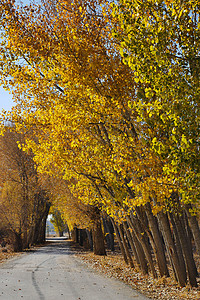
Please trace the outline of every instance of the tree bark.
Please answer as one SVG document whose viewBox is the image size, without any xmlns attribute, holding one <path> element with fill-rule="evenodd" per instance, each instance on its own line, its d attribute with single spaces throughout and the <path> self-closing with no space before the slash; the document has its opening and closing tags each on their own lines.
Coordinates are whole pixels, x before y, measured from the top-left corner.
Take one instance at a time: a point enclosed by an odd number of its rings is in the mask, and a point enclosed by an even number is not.
<svg viewBox="0 0 200 300">
<path fill-rule="evenodd" d="M 147 240 L 147 238 L 145 233 L 142 229 L 138 221 L 139 220 L 132 215 L 134 214 L 131 214 L 131 219 L 128 215 L 127 218 L 128 220 L 130 225 L 136 236 L 140 242 L 144 251 L 145 255 L 152 273 L 154 278 L 157 278 L 157 274 L 155 269 L 153 260 L 149 244 Z"/>
<path fill-rule="evenodd" d="M 19 234 L 15 232 L 13 233 L 14 237 L 13 250 L 16 252 L 22 252 L 23 250 L 23 242 L 21 234 Z"/>
<path fill-rule="evenodd" d="M 188 241 L 189 239 L 188 246 L 188 247 L 190 254 L 193 258 L 193 260 L 194 264 L 193 264 L 195 271 L 196 277 L 199 277 L 199 275 L 196 265 L 193 254 L 193 246 L 192 241 L 193 243 L 193 237 L 192 232 L 189 225 L 187 215 L 185 211 L 184 214 L 181 218 L 182 226 L 185 230 Z"/>
<path fill-rule="evenodd" d="M 107 217 L 103 217 L 103 221 L 104 229 L 106 235 L 105 237 L 107 245 L 108 248 L 112 251 L 114 251 L 114 230 L 111 222 Z"/>
<path fill-rule="evenodd" d="M 159 230 L 157 220 L 153 214 L 151 208 L 150 203 L 147 203 L 145 207 L 145 211 L 148 219 L 149 224 L 149 228 L 151 232 L 153 237 L 153 241 L 152 242 L 155 246 L 154 245 L 154 250 L 157 260 L 159 270 L 161 277 L 164 276 L 169 277 L 169 273 L 166 259 L 164 246 L 163 241 L 161 237 L 161 234 Z"/>
<path fill-rule="evenodd" d="M 80 242 L 78 240 L 78 228 L 75 226 L 73 229 L 73 235 L 72 233 L 73 239 L 73 241 L 76 243 Z"/>
<path fill-rule="evenodd" d="M 192 253 L 192 256 L 188 246 L 189 242 L 189 239 L 187 239 L 187 234 L 181 223 L 180 218 L 177 214 L 174 219 L 175 219 L 175 223 L 177 228 L 178 233 L 182 249 L 185 260 L 189 281 L 192 287 L 197 287 L 196 274 L 196 267 Z"/>
<path fill-rule="evenodd" d="M 40 212 L 40 218 L 38 220 L 37 224 L 35 224 L 35 230 L 34 234 L 33 241 L 34 244 L 43 243 L 45 242 L 46 228 L 46 222 L 48 215 L 50 207 L 50 203 L 46 202 L 46 200 L 45 199 L 42 212 Z"/>
<path fill-rule="evenodd" d="M 148 274 L 148 266 L 144 251 L 142 246 L 135 234 L 136 233 L 132 230 L 131 226 L 129 226 L 131 230 L 130 233 L 134 243 L 139 260 L 139 262 L 140 268 L 142 272 L 144 275 Z M 128 223 L 130 222 L 127 219 Z"/>
<path fill-rule="evenodd" d="M 120 237 L 119 232 L 114 220 L 113 219 L 112 217 L 111 219 L 115 233 L 119 244 L 120 249 L 124 259 L 125 263 L 128 264 L 128 261 L 126 253 Z"/>
<path fill-rule="evenodd" d="M 89 243 L 90 249 L 92 252 L 93 250 L 93 242 L 92 235 L 91 230 L 90 232 L 87 228 L 86 231 Z"/>
<path fill-rule="evenodd" d="M 170 229 L 169 222 L 167 215 L 162 212 L 159 212 L 158 216 L 159 222 L 161 225 L 162 232 L 166 245 L 168 248 L 168 252 L 170 260 L 172 264 L 173 269 L 175 273 L 175 279 L 176 277 L 179 283 L 182 287 L 186 285 L 186 276 L 185 272 L 183 272 L 179 262 L 177 251 L 174 241 L 172 237 L 172 234 Z"/>
<path fill-rule="evenodd" d="M 193 236 L 196 248 L 196 250 L 199 256 L 200 256 L 200 232 L 199 225 L 197 219 L 195 215 L 191 215 L 190 210 L 191 209 L 192 209 L 191 205 L 187 205 L 186 208 L 186 212 L 188 219 L 189 223 Z"/>
<path fill-rule="evenodd" d="M 128 227 L 127 222 L 123 222 L 123 225 L 126 235 L 131 247 L 131 249 L 134 255 L 138 266 L 140 266 L 140 263 L 139 258 L 137 253 L 136 248 L 133 241 L 131 234 Z"/>
<path fill-rule="evenodd" d="M 185 274 L 185 279 L 187 282 L 187 277 L 185 261 L 184 258 L 182 248 L 180 241 L 180 239 L 178 233 L 177 227 L 175 223 L 174 217 L 172 213 L 168 213 L 169 219 L 170 219 L 173 230 L 173 235 L 175 242 L 178 258 L 182 274 Z"/>
<path fill-rule="evenodd" d="M 102 230 L 101 221 L 99 216 L 95 222 L 93 228 L 92 234 L 93 238 L 93 248 L 94 254 L 99 255 L 104 255 L 105 257 L 106 253 L 104 241 L 104 238 Z"/>
<path fill-rule="evenodd" d="M 128 261 L 131 267 L 132 267 L 133 269 L 134 265 L 130 252 L 128 248 L 128 246 L 123 233 L 122 226 L 121 224 L 117 226 L 119 231 L 120 235 L 125 251 L 126 255 L 128 259 Z"/>
</svg>

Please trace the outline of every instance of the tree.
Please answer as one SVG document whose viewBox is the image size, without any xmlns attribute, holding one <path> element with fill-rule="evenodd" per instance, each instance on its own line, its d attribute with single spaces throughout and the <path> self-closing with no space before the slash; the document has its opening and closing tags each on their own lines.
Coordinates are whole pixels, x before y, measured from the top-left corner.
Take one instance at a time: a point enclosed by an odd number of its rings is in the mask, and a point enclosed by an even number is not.
<svg viewBox="0 0 200 300">
<path fill-rule="evenodd" d="M 1 198 L 0 202 L 1 208 L 1 217 L 5 233 L 15 235 L 16 242 L 13 249 L 20 251 L 29 246 L 29 244 L 37 243 L 42 229 L 42 221 L 46 221 L 47 214 L 45 217 L 46 210 L 48 212 L 49 208 L 47 203 L 48 199 L 43 189 L 38 177 L 33 160 L 33 155 L 30 153 L 28 154 L 19 149 L 17 142 L 23 140 L 24 136 L 13 132 L 7 128 L 3 136 L 0 140 L 0 154 L 1 160 L 0 164 L 1 174 Z"/>
<path fill-rule="evenodd" d="M 67 224 L 65 222 L 61 214 L 58 210 L 52 209 L 50 210 L 51 218 L 51 222 L 54 226 L 56 232 L 58 233 L 59 237 L 62 237 L 63 235 L 63 233 L 66 229 Z"/>
<path fill-rule="evenodd" d="M 134 103 L 130 103 L 130 107 L 136 109 L 141 122 L 146 125 L 145 131 L 140 132 L 141 136 L 160 159 L 159 175 L 154 178 L 151 174 L 151 179 L 153 190 L 158 190 L 166 185 L 170 195 L 173 190 L 178 190 L 182 203 L 191 203 L 195 204 L 199 196 L 199 191 L 196 187 L 199 179 L 199 155 L 198 134 L 196 129 L 199 125 L 198 109 L 199 95 L 199 25 L 198 1 L 136 1 L 132 3 L 125 1 L 119 1 L 114 7 L 114 14 L 118 21 L 114 34 L 120 43 L 120 49 L 123 60 L 133 71 L 133 79 L 137 84 L 137 99 Z M 153 180 L 157 184 L 154 189 Z M 164 188 L 162 193 L 167 194 Z"/>
<path fill-rule="evenodd" d="M 189 261 L 193 261 L 192 252 L 182 246 L 192 244 L 188 236 L 183 234 L 184 219 L 177 215 L 185 213 L 185 204 L 195 206 L 199 190 L 195 189 L 198 178 L 198 165 L 196 159 L 198 152 L 196 133 L 194 129 L 198 123 L 196 115 L 197 101 L 199 94 L 197 72 L 180 62 L 179 49 L 184 50 L 185 37 L 196 12 L 191 16 L 187 9 L 187 1 L 184 9 L 176 10 L 177 3 L 147 1 L 130 3 L 126 1 L 113 3 L 111 7 L 105 1 L 90 1 L 86 3 L 79 1 L 60 1 L 43 1 L 41 6 L 33 5 L 22 7 L 16 7 L 13 2 L 3 1 L 1 10 L 2 30 L 1 77 L 7 87 L 14 90 L 14 97 L 18 105 L 9 113 L 2 116 L 15 122 L 17 131 L 24 131 L 28 134 L 20 146 L 27 151 L 32 150 L 39 171 L 66 180 L 74 200 L 60 200 L 68 207 L 73 206 L 74 214 L 69 218 L 93 222 L 93 233 L 98 232 L 101 222 L 101 212 L 105 212 L 112 218 L 114 227 L 125 258 L 132 264 L 125 238 L 133 242 L 143 273 L 148 272 L 146 262 L 142 266 L 141 260 L 148 261 L 153 277 L 157 276 L 152 249 L 161 275 L 168 275 L 163 240 L 176 278 L 183 287 L 187 283 L 186 267 L 191 285 L 196 285 L 196 272 L 189 265 Z M 178 34 L 185 22 L 188 26 L 181 38 L 180 47 L 175 46 L 179 40 Z M 116 27 L 112 36 L 110 32 L 113 22 Z M 78 213 L 83 210 L 82 220 Z M 133 235 L 127 234 L 132 230 Z M 190 114 L 186 116 L 189 108 Z M 199 29 L 195 27 L 197 34 Z"/>
<path fill-rule="evenodd" d="M 114 14 L 118 20 L 114 34 L 120 43 L 120 49 L 123 60 L 133 71 L 133 78 L 138 87 L 137 91 L 138 97 L 136 102 L 129 106 L 136 109 L 142 123 L 146 124 L 146 130 L 141 135 L 160 159 L 160 172 L 154 177 L 152 173 L 149 181 L 153 194 L 149 194 L 154 200 L 154 205 L 158 204 L 167 211 L 179 213 L 190 203 L 195 208 L 199 197 L 199 192 L 197 188 L 199 177 L 199 166 L 198 135 L 195 130 L 199 125 L 198 110 L 199 88 L 199 49 L 199 24 L 198 1 L 158 1 L 136 1 L 131 3 L 127 1 L 119 1 L 114 7 Z M 146 182 L 143 180 L 137 192 L 146 191 Z M 182 248 L 185 243 L 182 239 L 181 230 L 177 228 Z M 164 220 L 167 216 L 160 216 L 160 222 L 167 225 Z M 196 285 L 196 279 L 190 278 L 191 285 Z M 184 280 L 177 275 L 179 280 L 184 284 Z M 167 226 L 164 230 L 166 238 Z M 164 195 L 160 198 L 159 191 Z M 192 271 L 194 277 L 195 272 Z"/>
</svg>

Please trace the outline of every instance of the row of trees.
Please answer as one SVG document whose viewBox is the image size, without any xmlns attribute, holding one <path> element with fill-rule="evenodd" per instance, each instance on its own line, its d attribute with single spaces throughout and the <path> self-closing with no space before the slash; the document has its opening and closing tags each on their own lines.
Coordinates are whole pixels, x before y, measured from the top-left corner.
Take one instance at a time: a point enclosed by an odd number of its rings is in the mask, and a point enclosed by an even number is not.
<svg viewBox="0 0 200 300">
<path fill-rule="evenodd" d="M 45 233 L 46 219 L 50 208 L 49 197 L 43 182 L 35 169 L 35 165 L 32 154 L 27 154 L 18 148 L 18 142 L 23 140 L 23 136 L 20 134 L 12 132 L 7 129 L 4 135 L 0 140 L 0 171 L 1 175 L 0 182 L 1 191 L 0 200 L 0 218 L 1 222 L 0 227 L 0 236 L 4 239 L 4 243 L 6 242 L 12 245 L 15 251 L 21 251 L 33 244 L 40 243 L 45 241 Z"/>
<path fill-rule="evenodd" d="M 54 183 L 63 187 L 55 195 L 54 200 L 70 225 L 92 229 L 95 254 L 105 254 L 101 224 L 103 219 L 105 231 L 112 246 L 114 230 L 126 262 L 133 266 L 130 248 L 139 266 L 144 273 L 151 271 L 154 277 L 173 274 L 181 286 L 185 285 L 188 279 L 192 286 L 196 286 L 197 270 L 193 255 L 193 242 L 200 255 L 200 234 L 197 220 L 199 192 L 198 186 L 199 174 L 199 139 L 198 135 L 199 117 L 199 13 L 198 1 L 108 1 L 53 0 L 25 6 L 17 6 L 14 1 L 1 0 L 1 36 L 0 71 L 2 83 L 12 91 L 16 105 L 11 112 L 2 114 L 2 119 L 14 121 L 16 132 L 25 132 L 25 141 L 18 141 L 22 150 L 33 152 L 38 172 L 54 177 Z M 88 240 L 92 237 L 87 232 Z"/>
</svg>

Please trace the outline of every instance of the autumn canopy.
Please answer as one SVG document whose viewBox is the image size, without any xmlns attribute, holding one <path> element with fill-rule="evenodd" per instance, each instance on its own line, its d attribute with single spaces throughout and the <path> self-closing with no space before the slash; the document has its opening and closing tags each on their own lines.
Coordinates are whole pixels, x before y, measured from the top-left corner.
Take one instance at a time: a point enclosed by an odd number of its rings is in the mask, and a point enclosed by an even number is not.
<svg viewBox="0 0 200 300">
<path fill-rule="evenodd" d="M 0 0 L 1 35 L 0 54 L 0 79 L 5 88 L 11 91 L 16 105 L 10 112 L 1 112 L 1 131 L 3 135 L 9 124 L 13 124 L 9 130 L 22 134 L 24 138 L 18 141 L 19 148 L 32 156 L 37 172 L 52 179 L 54 187 L 52 202 L 62 213 L 71 227 L 88 228 L 93 230 L 94 247 L 97 251 L 99 241 L 95 241 L 95 231 L 99 234 L 102 223 L 113 228 L 125 258 L 133 267 L 132 253 L 144 274 L 150 270 L 155 278 L 158 271 L 161 276 L 169 276 L 168 264 L 180 285 L 184 286 L 188 278 L 191 285 L 196 286 L 197 271 L 192 251 L 192 242 L 200 255 L 200 234 L 196 216 L 199 212 L 199 134 L 198 136 L 200 87 L 199 83 L 200 65 L 200 42 L 199 1 L 130 1 L 126 0 L 112 1 L 86 1 L 44 0 L 24 6 L 11 1 Z M 106 253 L 101 242 L 101 255 Z"/>
</svg>

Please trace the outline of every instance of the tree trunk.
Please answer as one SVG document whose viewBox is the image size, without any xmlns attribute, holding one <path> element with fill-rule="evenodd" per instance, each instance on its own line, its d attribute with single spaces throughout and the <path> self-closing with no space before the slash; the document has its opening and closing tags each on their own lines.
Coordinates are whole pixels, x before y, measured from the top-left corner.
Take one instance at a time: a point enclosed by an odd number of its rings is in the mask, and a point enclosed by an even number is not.
<svg viewBox="0 0 200 300">
<path fill-rule="evenodd" d="M 41 214 L 39 222 L 37 223 L 40 223 L 36 225 L 36 229 L 34 239 L 34 243 L 38 244 L 39 243 L 43 243 L 45 242 L 46 228 L 46 222 L 48 215 L 50 207 L 50 203 L 49 203 L 45 201 L 44 207 L 43 208 L 43 212 Z"/>
<path fill-rule="evenodd" d="M 182 273 L 185 274 L 185 279 L 187 282 L 187 277 L 185 261 L 184 258 L 182 248 L 180 241 L 180 239 L 178 233 L 177 227 L 175 223 L 174 216 L 172 214 L 168 214 L 169 216 L 169 218 L 171 222 L 173 230 L 173 235 L 175 242 L 177 252 L 179 263 L 181 270 Z"/>
<path fill-rule="evenodd" d="M 72 234 L 72 240 L 76 243 L 78 243 L 78 228 L 75 226 L 74 226 Z"/>
<path fill-rule="evenodd" d="M 199 225 L 197 219 L 195 215 L 191 215 L 190 210 L 192 208 L 191 205 L 187 205 L 186 208 L 186 212 L 188 219 L 189 223 L 193 236 L 196 248 L 196 250 L 199 256 L 200 256 L 200 232 Z"/>
<path fill-rule="evenodd" d="M 126 253 L 120 237 L 119 232 L 114 220 L 111 218 L 111 219 L 115 233 L 119 244 L 120 249 L 124 259 L 125 263 L 128 264 L 128 261 Z"/>
<path fill-rule="evenodd" d="M 42 192 L 35 196 L 37 196 L 35 200 L 34 209 L 35 209 L 33 218 L 32 219 L 32 225 L 29 232 L 28 237 L 28 243 L 31 245 L 36 244 L 41 242 L 45 242 L 46 226 L 46 222 L 48 215 L 50 207 L 50 203 L 47 202 L 47 199 L 48 200 L 43 191 L 40 191 Z"/>
<path fill-rule="evenodd" d="M 82 246 L 83 246 L 84 238 L 84 234 L 83 233 L 84 229 L 80 229 L 78 230 L 79 234 L 79 245 Z"/>
<path fill-rule="evenodd" d="M 14 237 L 13 249 L 15 252 L 19 252 L 23 251 L 23 242 L 21 234 L 19 234 L 15 232 L 13 233 Z"/>
<path fill-rule="evenodd" d="M 46 231 L 46 221 L 48 214 L 47 215 L 47 216 L 42 219 L 41 228 L 39 234 L 39 238 L 37 242 L 38 243 L 45 243 Z"/>
<path fill-rule="evenodd" d="M 177 251 L 172 235 L 169 224 L 169 219 L 168 221 L 167 215 L 162 212 L 161 211 L 158 215 L 159 222 L 161 225 L 162 232 L 166 245 L 168 248 L 168 252 L 170 260 L 172 264 L 173 269 L 175 273 L 175 277 L 176 277 L 179 283 L 182 287 L 186 285 L 186 276 L 185 272 L 183 272 L 179 262 Z"/>
<path fill-rule="evenodd" d="M 148 274 L 148 266 L 144 251 L 142 246 L 140 242 L 135 234 L 134 230 L 132 230 L 131 225 L 130 225 L 128 220 L 127 219 L 130 229 L 131 227 L 131 229 L 130 233 L 134 243 L 137 253 L 139 259 L 139 263 L 140 267 L 141 270 L 144 275 Z"/>
<path fill-rule="evenodd" d="M 140 263 L 139 258 L 137 253 L 136 248 L 133 241 L 131 234 L 128 227 L 127 222 L 123 222 L 123 226 L 128 240 L 130 244 L 132 251 L 133 252 L 138 266 L 140 266 Z"/>
<path fill-rule="evenodd" d="M 153 259 L 151 253 L 150 247 L 145 233 L 142 229 L 139 223 L 138 224 L 138 219 L 136 219 L 131 213 L 131 219 L 128 215 L 127 217 L 130 225 L 136 236 L 140 242 L 144 251 L 145 255 L 154 278 L 157 278 L 157 274 L 155 269 Z"/>
<path fill-rule="evenodd" d="M 192 241 L 193 243 L 193 237 L 192 232 L 189 225 L 187 216 L 186 211 L 182 217 L 181 216 L 182 227 L 185 229 L 187 238 L 189 240 L 188 245 L 188 247 L 190 254 L 193 258 L 194 266 L 193 264 L 195 271 L 196 277 L 199 277 L 199 275 L 196 265 L 193 254 L 193 246 Z"/>
<path fill-rule="evenodd" d="M 105 236 L 106 241 L 107 245 L 108 248 L 112 251 L 114 251 L 114 234 L 113 234 L 114 232 L 113 227 L 111 222 L 107 217 L 103 217 L 103 221 Z"/>
<path fill-rule="evenodd" d="M 188 277 L 189 277 L 189 281 L 192 287 L 197 287 L 196 274 L 196 266 L 194 260 L 193 255 L 191 255 L 188 245 L 189 243 L 189 239 L 187 239 L 187 234 L 181 223 L 180 218 L 177 214 L 174 219 L 175 219 L 175 222 L 177 229 L 180 241 L 182 248 L 183 254 L 184 256 L 187 269 Z"/>
<path fill-rule="evenodd" d="M 90 232 L 87 228 L 86 231 L 89 243 L 90 249 L 92 252 L 93 250 L 93 242 L 92 235 L 91 230 Z"/>
<path fill-rule="evenodd" d="M 154 247 L 154 251 L 156 256 L 159 269 L 159 270 L 161 277 L 164 276 L 169 277 L 169 273 L 166 259 L 164 246 L 160 231 L 159 232 L 158 224 L 156 219 L 153 215 L 151 208 L 150 203 L 147 203 L 145 207 L 145 209 L 149 224 L 149 227 L 153 237 L 153 241 L 151 242 L 155 245 Z"/>
<path fill-rule="evenodd" d="M 63 237 L 63 231 L 59 231 L 58 234 L 59 232 L 59 237 Z"/>
<path fill-rule="evenodd" d="M 98 217 L 94 224 L 92 233 L 93 239 L 93 248 L 94 254 L 99 255 L 106 255 L 105 245 L 104 242 L 104 238 L 102 230 L 101 221 L 99 216 L 99 220 Z"/>
<path fill-rule="evenodd" d="M 128 247 L 126 240 L 125 240 L 122 228 L 122 225 L 121 224 L 117 226 L 119 231 L 122 242 L 126 253 L 126 255 L 128 259 L 129 263 L 132 268 L 134 267 L 134 264 L 129 250 Z"/>
</svg>

